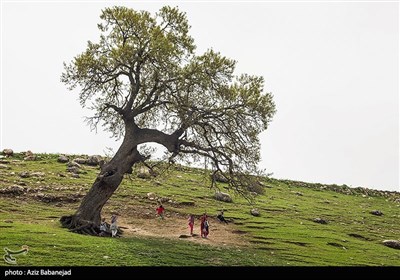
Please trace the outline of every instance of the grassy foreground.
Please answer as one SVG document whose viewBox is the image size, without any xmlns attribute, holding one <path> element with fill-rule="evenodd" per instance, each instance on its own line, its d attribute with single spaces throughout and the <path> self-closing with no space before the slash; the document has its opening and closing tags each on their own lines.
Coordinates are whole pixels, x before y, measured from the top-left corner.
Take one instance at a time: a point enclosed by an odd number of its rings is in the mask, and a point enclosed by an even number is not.
<svg viewBox="0 0 400 280">
<path fill-rule="evenodd" d="M 167 219 L 175 219 L 185 224 L 187 215 L 193 213 L 198 216 L 205 211 L 214 217 L 219 209 L 225 209 L 225 217 L 232 221 L 224 230 L 244 241 L 244 244 L 195 242 L 180 238 L 178 233 L 175 238 L 128 234 L 116 239 L 79 235 L 60 227 L 59 216 L 73 213 L 82 197 L 90 187 L 98 172 L 98 167 L 83 165 L 78 179 L 66 170 L 66 164 L 57 162 L 58 155 L 39 154 L 34 162 L 23 160 L 23 156 L 18 154 L 11 158 L 2 158 L 0 168 L 0 227 L 0 249 L 6 247 L 12 250 L 20 250 L 22 245 L 29 245 L 29 252 L 25 255 L 16 256 L 18 265 L 25 266 L 263 266 L 400 266 L 400 251 L 383 245 L 382 241 L 388 239 L 400 239 L 400 193 L 374 192 L 364 189 L 350 189 L 345 186 L 330 186 L 264 178 L 265 194 L 257 195 L 253 205 L 232 193 L 233 203 L 220 202 L 213 198 L 214 190 L 210 189 L 204 170 L 181 167 L 152 179 L 143 179 L 133 176 L 127 177 L 105 207 L 104 213 L 116 212 L 130 224 L 142 224 L 153 221 L 156 201 L 148 198 L 147 194 L 151 192 L 166 199 Z M 261 215 L 257 218 L 249 213 L 252 208 L 257 208 Z M 314 218 L 326 219 L 327 224 L 315 223 Z M 372 210 L 381 210 L 382 216 L 371 215 Z M 11 266 L 1 259 L 0 266 Z M 213 237 L 213 227 L 211 227 L 210 241 Z M 15 186 L 12 192 L 3 191 Z M 212 219 L 211 225 L 218 222 Z"/>
</svg>

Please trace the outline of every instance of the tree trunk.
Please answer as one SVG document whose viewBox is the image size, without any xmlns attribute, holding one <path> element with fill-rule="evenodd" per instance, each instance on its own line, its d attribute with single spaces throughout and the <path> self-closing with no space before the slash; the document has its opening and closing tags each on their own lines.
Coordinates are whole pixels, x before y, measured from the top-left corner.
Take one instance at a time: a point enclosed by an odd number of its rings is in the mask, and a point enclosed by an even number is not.
<svg viewBox="0 0 400 280">
<path fill-rule="evenodd" d="M 119 149 L 111 161 L 103 166 L 101 171 L 92 186 L 88 193 L 83 199 L 78 209 L 74 215 L 66 216 L 61 217 L 60 221 L 63 227 L 67 228 L 74 232 L 85 234 L 98 235 L 102 209 L 105 204 L 118 187 L 122 181 L 125 173 L 132 173 L 132 166 L 143 159 L 137 150 L 137 146 L 133 140 L 133 130 L 126 129 L 124 140 Z"/>
</svg>

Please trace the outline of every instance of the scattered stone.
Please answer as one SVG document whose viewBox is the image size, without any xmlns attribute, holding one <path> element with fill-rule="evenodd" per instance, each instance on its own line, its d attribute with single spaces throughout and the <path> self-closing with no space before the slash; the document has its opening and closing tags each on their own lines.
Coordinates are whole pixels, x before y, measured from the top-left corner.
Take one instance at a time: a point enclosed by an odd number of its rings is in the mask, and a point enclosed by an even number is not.
<svg viewBox="0 0 400 280">
<path fill-rule="evenodd" d="M 13 221 L 11 220 L 4 220 L 4 223 L 13 223 Z"/>
<path fill-rule="evenodd" d="M 216 192 L 215 195 L 215 199 L 221 201 L 230 203 L 233 202 L 233 201 L 230 195 L 226 193 L 220 192 Z"/>
<path fill-rule="evenodd" d="M 147 179 L 151 178 L 150 170 L 146 167 L 141 167 L 138 172 L 137 177 L 143 179 Z"/>
<path fill-rule="evenodd" d="M 36 159 L 36 155 L 31 155 L 33 156 L 28 156 L 23 159 L 26 161 L 35 161 Z"/>
<path fill-rule="evenodd" d="M 157 186 L 161 186 L 163 184 L 161 182 L 157 181 L 154 182 Z"/>
<path fill-rule="evenodd" d="M 12 168 L 4 164 L 0 164 L 0 169 L 10 169 Z"/>
<path fill-rule="evenodd" d="M 67 167 L 74 167 L 81 168 L 81 165 L 79 163 L 72 161 L 73 162 L 68 162 Z"/>
<path fill-rule="evenodd" d="M 167 197 L 161 197 L 159 200 L 160 203 L 164 203 L 169 201 L 170 199 Z"/>
<path fill-rule="evenodd" d="M 151 192 L 149 193 L 147 193 L 147 198 L 151 200 L 153 200 L 157 199 L 157 197 L 155 193 Z"/>
<path fill-rule="evenodd" d="M 384 240 L 383 243 L 385 246 L 396 249 L 400 249 L 400 240 Z"/>
<path fill-rule="evenodd" d="M 16 195 L 20 195 L 24 193 L 25 193 L 25 189 L 22 187 L 17 185 L 13 185 L 2 189 L 0 189 L 0 193 L 5 194 Z"/>
<path fill-rule="evenodd" d="M 30 177 L 30 173 L 26 171 L 22 171 L 24 172 L 20 172 L 18 175 L 22 178 L 26 178 Z"/>
<path fill-rule="evenodd" d="M 7 157 L 12 157 L 14 153 L 12 149 L 3 149 L 2 153 Z"/>
<path fill-rule="evenodd" d="M 75 173 L 74 172 L 71 176 L 74 178 L 80 178 L 79 174 Z"/>
<path fill-rule="evenodd" d="M 44 177 L 45 175 L 45 173 L 43 172 L 34 172 L 30 173 L 30 176 L 37 177 Z"/>
<path fill-rule="evenodd" d="M 327 221 L 321 218 L 316 218 L 312 220 L 316 223 L 325 224 L 329 223 Z"/>
<path fill-rule="evenodd" d="M 93 155 L 95 156 L 91 156 L 87 159 L 86 164 L 91 166 L 95 166 L 99 165 L 101 160 L 102 160 L 101 156 L 97 155 Z"/>
<path fill-rule="evenodd" d="M 58 173 L 58 176 L 61 177 L 66 177 L 66 175 L 61 173 Z"/>
<path fill-rule="evenodd" d="M 67 169 L 67 171 L 72 173 L 77 174 L 81 173 L 80 169 L 78 167 L 72 166 L 74 167 L 67 167 L 66 171 Z"/>
<path fill-rule="evenodd" d="M 260 213 L 258 209 L 254 208 L 253 209 L 252 208 L 250 212 L 251 214 L 252 215 L 257 217 L 260 216 Z"/>
<path fill-rule="evenodd" d="M 60 155 L 57 160 L 58 162 L 63 163 L 67 163 L 69 161 L 68 157 L 67 157 L 64 155 Z"/>
<path fill-rule="evenodd" d="M 87 162 L 87 160 L 83 158 L 76 158 L 72 161 L 79 164 L 86 164 Z"/>
<path fill-rule="evenodd" d="M 384 214 L 380 211 L 378 210 L 374 210 L 370 212 L 372 214 L 377 216 L 381 216 Z"/>
</svg>

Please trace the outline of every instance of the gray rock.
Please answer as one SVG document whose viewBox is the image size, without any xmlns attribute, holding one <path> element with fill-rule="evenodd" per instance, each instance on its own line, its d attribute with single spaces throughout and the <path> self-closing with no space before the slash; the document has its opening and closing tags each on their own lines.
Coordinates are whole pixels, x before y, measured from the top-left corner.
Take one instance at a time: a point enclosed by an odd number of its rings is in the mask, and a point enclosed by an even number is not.
<svg viewBox="0 0 400 280">
<path fill-rule="evenodd" d="M 316 218 L 312 220 L 316 223 L 325 224 L 329 223 L 327 221 L 321 218 Z"/>
<path fill-rule="evenodd" d="M 4 164 L 0 164 L 0 169 L 10 169 L 12 168 Z"/>
<path fill-rule="evenodd" d="M 230 203 L 233 202 L 233 201 L 230 195 L 226 193 L 220 192 L 216 192 L 214 197 L 216 198 L 214 199 L 221 201 Z"/>
<path fill-rule="evenodd" d="M 18 175 L 22 178 L 26 178 L 30 177 L 30 173 L 26 171 L 22 171 L 24 172 L 20 172 Z"/>
<path fill-rule="evenodd" d="M 2 189 L 0 189 L 0 193 L 7 194 L 17 195 L 21 195 L 21 194 L 25 193 L 25 189 L 22 187 L 17 185 L 13 185 Z"/>
<path fill-rule="evenodd" d="M 251 214 L 252 215 L 257 217 L 260 216 L 260 213 L 258 209 L 254 208 L 253 209 L 252 208 L 250 212 Z"/>
<path fill-rule="evenodd" d="M 24 157 L 24 160 L 27 161 L 35 161 L 36 159 L 36 155 L 32 155 L 30 156 Z"/>
<path fill-rule="evenodd" d="M 30 175 L 34 177 L 44 177 L 45 175 L 45 173 L 43 172 L 32 172 Z"/>
<path fill-rule="evenodd" d="M 3 149 L 2 153 L 7 157 L 9 157 L 13 156 L 13 152 L 14 153 L 12 149 Z"/>
<path fill-rule="evenodd" d="M 400 249 L 400 241 L 398 240 L 384 240 L 383 243 L 385 246 L 396 249 Z"/>
<path fill-rule="evenodd" d="M 370 212 L 372 215 L 381 216 L 384 214 L 379 210 L 374 210 Z"/>
<path fill-rule="evenodd" d="M 86 164 L 87 163 L 87 159 L 81 158 L 76 158 L 72 161 L 77 163 L 80 164 Z"/>
<path fill-rule="evenodd" d="M 150 171 L 147 167 L 141 167 L 138 172 L 137 177 L 143 179 L 148 179 L 152 177 Z"/>
<path fill-rule="evenodd" d="M 67 166 L 70 167 L 82 168 L 80 167 L 82 166 L 78 163 L 74 161 L 70 162 L 68 162 Z"/>
<path fill-rule="evenodd" d="M 102 160 L 101 156 L 97 155 L 93 155 L 95 156 L 91 156 L 87 159 L 86 164 L 91 166 L 95 166 L 99 165 L 100 161 Z"/>
<path fill-rule="evenodd" d="M 58 162 L 63 163 L 67 163 L 69 161 L 68 157 L 67 157 L 64 155 L 60 155 L 57 160 Z"/>
<path fill-rule="evenodd" d="M 72 173 L 77 174 L 81 173 L 80 169 L 78 167 L 74 166 L 70 167 L 67 167 L 67 171 Z"/>
<path fill-rule="evenodd" d="M 155 193 L 151 192 L 149 193 L 147 193 L 147 198 L 151 200 L 155 200 L 157 197 Z"/>
</svg>

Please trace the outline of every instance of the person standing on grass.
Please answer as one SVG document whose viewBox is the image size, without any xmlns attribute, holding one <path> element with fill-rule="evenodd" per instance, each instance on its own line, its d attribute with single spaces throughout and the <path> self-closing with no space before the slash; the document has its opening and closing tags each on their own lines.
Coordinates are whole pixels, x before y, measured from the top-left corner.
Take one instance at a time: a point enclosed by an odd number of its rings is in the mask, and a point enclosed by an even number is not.
<svg viewBox="0 0 400 280">
<path fill-rule="evenodd" d="M 164 218 L 163 214 L 165 209 L 161 203 L 157 209 L 156 208 L 157 214 L 160 218 L 161 219 L 163 220 Z"/>
<path fill-rule="evenodd" d="M 205 237 L 208 236 L 204 233 L 206 233 L 205 230 L 205 225 L 207 220 L 207 216 L 206 212 L 202 215 L 201 220 L 200 226 L 201 228 L 201 237 Z"/>
<path fill-rule="evenodd" d="M 111 224 L 110 228 L 112 236 L 113 237 L 117 237 L 118 228 L 117 225 L 117 215 L 112 215 L 111 220 Z"/>
<path fill-rule="evenodd" d="M 193 230 L 194 224 L 195 218 L 194 220 L 194 215 L 190 214 L 188 219 L 188 223 L 190 230 L 190 235 L 193 235 Z"/>
</svg>

